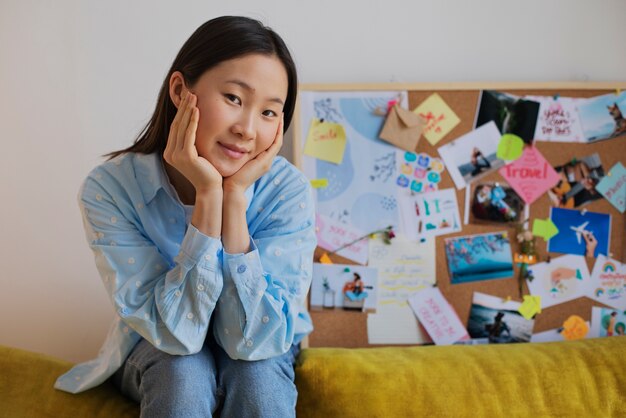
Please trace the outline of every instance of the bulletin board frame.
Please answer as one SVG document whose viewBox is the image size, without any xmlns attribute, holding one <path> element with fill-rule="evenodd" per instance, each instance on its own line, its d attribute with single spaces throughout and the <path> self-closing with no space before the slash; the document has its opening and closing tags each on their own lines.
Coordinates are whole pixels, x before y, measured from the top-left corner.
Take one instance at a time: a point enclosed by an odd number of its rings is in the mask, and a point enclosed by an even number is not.
<svg viewBox="0 0 626 418">
<path fill-rule="evenodd" d="M 472 130 L 479 96 L 482 90 L 495 90 L 519 96 L 529 95 L 542 96 L 578 97 L 585 98 L 626 90 L 626 82 L 464 82 L 460 83 L 386 83 L 364 84 L 300 84 L 299 92 L 358 92 L 381 91 L 408 91 L 409 109 L 414 108 L 433 93 L 438 93 L 462 121 L 435 146 L 421 138 L 415 151 L 439 157 L 436 149 Z M 519 301 L 523 300 L 519 288 L 517 265 L 513 278 L 451 285 L 443 243 L 443 238 L 499 231 L 505 229 L 501 225 L 468 224 L 463 227 L 461 232 L 436 238 L 436 268 L 437 284 L 448 301 L 452 304 L 463 323 L 467 324 L 474 291 Z M 367 313 L 336 309 L 329 311 L 310 311 L 315 329 L 308 338 L 307 345 L 313 347 L 374 347 L 368 343 L 367 328 Z M 535 142 L 535 145 L 553 166 L 597 152 L 601 155 L 603 168 L 607 170 L 619 161 L 626 163 L 626 136 L 589 144 L 577 143 Z M 544 309 L 535 319 L 534 333 L 560 327 L 570 315 L 575 314 L 590 321 L 592 306 L 606 306 L 584 297 Z M 610 252 L 613 258 L 622 262 L 626 261 L 626 214 L 622 214 L 603 198 L 584 207 L 590 211 L 610 213 L 612 218 Z M 300 105 L 301 95 L 299 95 L 293 120 L 293 160 L 296 167 L 302 168 L 303 143 Z M 529 219 L 549 217 L 550 205 L 549 198 L 545 195 L 531 206 Z M 539 253 L 543 260 L 549 255 L 553 257 L 560 254 L 548 253 L 546 242 L 540 238 L 537 240 Z M 446 169 L 439 188 L 455 187 Z M 466 189 L 456 190 L 460 209 L 463 213 Z M 330 257 L 335 263 L 355 264 L 350 260 L 334 254 Z M 503 181 L 496 171 L 480 180 L 489 181 Z M 314 261 L 318 262 L 324 251 L 318 247 L 315 252 Z M 594 259 L 586 258 L 589 270 L 593 269 Z M 524 295 L 529 293 L 524 283 Z"/>
</svg>

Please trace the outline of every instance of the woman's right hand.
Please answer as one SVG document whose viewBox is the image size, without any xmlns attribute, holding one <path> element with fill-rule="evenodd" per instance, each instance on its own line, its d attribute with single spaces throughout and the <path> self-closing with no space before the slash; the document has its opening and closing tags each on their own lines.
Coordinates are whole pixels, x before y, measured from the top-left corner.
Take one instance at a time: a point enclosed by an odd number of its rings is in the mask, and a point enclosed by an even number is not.
<svg viewBox="0 0 626 418">
<path fill-rule="evenodd" d="M 166 162 L 172 166 L 182 174 L 193 184 L 197 193 L 222 187 L 222 176 L 208 160 L 200 156 L 195 145 L 196 135 L 199 119 L 199 110 L 196 106 L 197 98 L 191 91 L 185 90 L 178 108 L 177 114 L 171 124 L 166 147 L 163 156 Z"/>
</svg>

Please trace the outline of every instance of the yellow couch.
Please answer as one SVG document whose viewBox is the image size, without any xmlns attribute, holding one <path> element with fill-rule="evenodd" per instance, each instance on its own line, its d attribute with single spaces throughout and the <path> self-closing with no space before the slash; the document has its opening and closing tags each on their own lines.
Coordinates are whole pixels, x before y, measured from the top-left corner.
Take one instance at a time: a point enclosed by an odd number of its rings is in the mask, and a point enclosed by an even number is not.
<svg viewBox="0 0 626 418">
<path fill-rule="evenodd" d="M 296 382 L 299 392 L 297 411 L 299 417 L 473 417 L 626 417 L 626 336 L 570 342 L 476 346 L 417 347 L 360 349 L 315 348 L 302 350 L 296 370 Z M 52 388 L 55 378 L 70 367 L 70 363 L 42 355 L 0 346 L 0 417 L 117 417 L 138 417 L 138 407 L 123 397 L 110 382 L 79 395 L 70 395 Z"/>
</svg>

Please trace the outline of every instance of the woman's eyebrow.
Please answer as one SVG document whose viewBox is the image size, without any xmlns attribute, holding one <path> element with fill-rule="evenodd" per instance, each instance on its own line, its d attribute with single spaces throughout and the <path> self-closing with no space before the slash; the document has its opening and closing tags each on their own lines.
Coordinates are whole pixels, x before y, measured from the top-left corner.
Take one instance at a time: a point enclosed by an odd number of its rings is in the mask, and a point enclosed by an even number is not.
<svg viewBox="0 0 626 418">
<path fill-rule="evenodd" d="M 226 83 L 235 84 L 255 94 L 256 90 L 256 89 L 251 86 L 247 83 L 241 80 L 235 79 L 230 79 L 232 80 L 227 80 Z M 283 106 L 284 106 L 284 101 L 278 97 L 275 97 L 267 99 L 268 101 L 275 102 Z"/>
</svg>

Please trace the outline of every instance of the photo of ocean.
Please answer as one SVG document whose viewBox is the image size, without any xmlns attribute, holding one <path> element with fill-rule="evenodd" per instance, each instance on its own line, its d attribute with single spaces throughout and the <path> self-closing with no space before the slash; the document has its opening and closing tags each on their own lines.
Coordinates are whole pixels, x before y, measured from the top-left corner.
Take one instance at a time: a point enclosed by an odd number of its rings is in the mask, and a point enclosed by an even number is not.
<svg viewBox="0 0 626 418">
<path fill-rule="evenodd" d="M 451 238 L 445 239 L 445 247 L 449 270 L 452 284 L 471 282 L 483 280 L 509 278 L 513 276 L 513 263 L 510 243 L 507 232 L 494 233 Z"/>
</svg>

